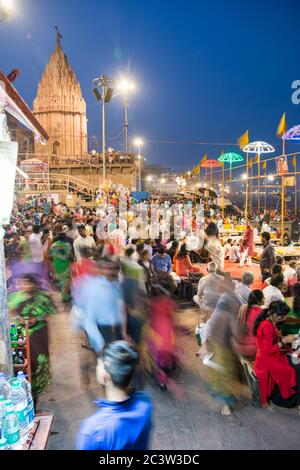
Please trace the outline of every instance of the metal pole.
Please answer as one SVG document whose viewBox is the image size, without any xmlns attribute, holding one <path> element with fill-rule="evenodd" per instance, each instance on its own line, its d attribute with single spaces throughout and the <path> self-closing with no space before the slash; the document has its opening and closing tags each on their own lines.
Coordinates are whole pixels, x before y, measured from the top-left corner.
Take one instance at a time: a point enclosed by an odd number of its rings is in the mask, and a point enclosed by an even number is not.
<svg viewBox="0 0 300 470">
<path fill-rule="evenodd" d="M 260 189 L 260 153 L 258 153 L 258 206 L 257 204 L 258 210 L 258 214 L 260 211 L 260 194 L 261 196 Z"/>
<path fill-rule="evenodd" d="M 267 165 L 265 160 L 265 180 L 264 184 L 265 188 L 265 200 L 264 209 L 267 210 Z"/>
<path fill-rule="evenodd" d="M 282 246 L 284 243 L 284 226 L 285 208 L 285 178 L 283 174 L 282 176 L 282 195 L 281 214 L 281 232 Z M 283 157 L 285 154 L 285 139 L 282 139 L 282 151 Z"/>
<path fill-rule="evenodd" d="M 107 89 L 107 88 L 103 83 L 102 87 L 103 91 L 102 98 L 102 149 L 103 169 L 103 179 L 105 182 L 106 178 L 106 116 L 105 101 Z"/>
<path fill-rule="evenodd" d="M 245 210 L 245 221 L 247 225 L 248 217 L 248 180 L 249 182 L 248 174 L 249 170 L 248 169 L 249 157 L 248 159 L 248 154 L 247 152 L 247 156 L 246 173 L 247 177 L 246 182 L 246 193 Z"/>
<path fill-rule="evenodd" d="M 139 146 L 139 191 L 140 193 L 142 189 L 141 174 L 141 157 L 142 159 L 141 153 L 141 149 Z"/>
<path fill-rule="evenodd" d="M 223 161 L 222 168 L 222 199 L 222 217 L 224 221 L 224 212 L 225 214 L 224 205 L 224 200 L 225 184 L 225 165 Z"/>
<path fill-rule="evenodd" d="M 129 130 L 128 111 L 128 97 L 126 93 L 125 96 L 125 148 L 126 156 L 130 155 L 129 154 Z"/>
<path fill-rule="evenodd" d="M 295 177 L 294 175 L 295 181 L 295 203 L 294 201 L 295 209 L 295 216 L 297 216 L 297 208 L 298 204 L 297 187 L 297 158 L 295 157 L 294 156 L 295 160 L 295 169 L 294 167 L 295 173 Z"/>
</svg>

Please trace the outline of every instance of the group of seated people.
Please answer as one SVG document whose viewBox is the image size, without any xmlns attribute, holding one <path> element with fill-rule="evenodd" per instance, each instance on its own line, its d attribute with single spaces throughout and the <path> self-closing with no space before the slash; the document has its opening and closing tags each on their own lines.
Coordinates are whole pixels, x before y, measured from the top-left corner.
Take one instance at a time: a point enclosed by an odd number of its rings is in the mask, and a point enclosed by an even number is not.
<svg viewBox="0 0 300 470">
<path fill-rule="evenodd" d="M 215 376 L 210 383 L 212 388 L 216 387 L 215 396 L 221 397 L 223 405 L 221 415 L 226 416 L 231 414 L 233 403 L 229 399 L 231 395 L 228 385 L 232 380 L 233 363 L 242 357 L 253 363 L 253 368 L 258 381 L 262 406 L 269 406 L 270 402 L 283 407 L 291 407 L 298 406 L 300 411 L 300 364 L 292 362 L 292 344 L 299 338 L 300 324 L 300 267 L 294 259 L 285 265 L 283 258 L 277 258 L 277 263 L 273 267 L 270 277 L 263 283 L 262 289 L 251 289 L 254 279 L 252 272 L 243 272 L 241 282 L 233 281 L 228 273 L 218 274 L 216 265 L 212 262 L 207 265 L 207 274 L 199 280 L 197 295 L 193 298 L 200 310 L 201 348 L 196 354 L 200 357 L 205 365 L 210 365 Z M 225 377 L 226 381 L 220 380 L 220 376 Z"/>
</svg>

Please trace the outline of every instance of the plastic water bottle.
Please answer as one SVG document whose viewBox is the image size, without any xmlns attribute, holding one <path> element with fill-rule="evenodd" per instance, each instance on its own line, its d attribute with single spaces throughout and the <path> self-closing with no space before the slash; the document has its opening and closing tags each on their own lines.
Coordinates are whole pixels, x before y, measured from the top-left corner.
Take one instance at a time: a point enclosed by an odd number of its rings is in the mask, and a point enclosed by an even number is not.
<svg viewBox="0 0 300 470">
<path fill-rule="evenodd" d="M 3 437 L 4 438 L 0 438 L 0 451 L 9 450 L 10 450 L 10 448 L 7 442 L 7 439 Z"/>
<path fill-rule="evenodd" d="M 4 396 L 5 400 L 7 399 L 11 388 L 5 377 L 4 373 L 0 373 L 0 395 L 3 396 Z"/>
<path fill-rule="evenodd" d="M 27 405 L 28 425 L 28 432 L 31 428 L 34 420 L 35 415 L 34 412 L 34 402 L 32 396 L 31 389 L 31 385 L 29 381 L 26 378 L 23 371 L 19 371 L 17 375 L 17 379 L 20 383 L 26 393 L 28 406 Z"/>
<path fill-rule="evenodd" d="M 12 384 L 8 399 L 12 401 L 13 408 L 17 416 L 19 423 L 21 436 L 24 436 L 27 432 L 28 424 L 27 409 L 28 405 L 26 392 L 25 391 L 18 380 L 15 380 Z"/>
<path fill-rule="evenodd" d="M 18 419 L 16 414 L 14 411 L 13 406 L 8 406 L 7 409 L 6 415 L 4 419 L 3 427 L 4 437 L 6 439 L 7 443 L 11 450 L 17 450 L 21 448 L 21 444 L 20 427 Z"/>
<path fill-rule="evenodd" d="M 4 437 L 3 436 L 3 421 L 6 414 L 5 400 L 4 396 L 1 396 L 0 394 L 0 438 Z"/>
</svg>

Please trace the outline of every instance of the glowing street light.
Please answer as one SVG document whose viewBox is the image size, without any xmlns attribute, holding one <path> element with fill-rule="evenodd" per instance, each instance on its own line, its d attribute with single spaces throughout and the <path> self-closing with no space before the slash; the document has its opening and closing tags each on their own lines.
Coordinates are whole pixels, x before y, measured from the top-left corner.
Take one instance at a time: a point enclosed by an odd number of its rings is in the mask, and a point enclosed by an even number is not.
<svg viewBox="0 0 300 470">
<path fill-rule="evenodd" d="M 274 176 L 272 175 L 268 175 L 268 180 L 270 181 L 274 181 Z"/>
<path fill-rule="evenodd" d="M 247 175 L 245 172 L 242 176 L 242 178 L 243 180 L 247 180 Z"/>
<path fill-rule="evenodd" d="M 9 17 L 13 12 L 14 8 L 14 4 L 13 0 L 0 0 L 0 22 L 2 22 L 8 19 Z"/>
<path fill-rule="evenodd" d="M 129 153 L 129 130 L 128 109 L 128 98 L 129 94 L 135 90 L 135 84 L 127 79 L 123 79 L 118 83 L 117 88 L 122 95 L 124 96 L 125 114 L 125 150 L 127 156 Z"/>
</svg>

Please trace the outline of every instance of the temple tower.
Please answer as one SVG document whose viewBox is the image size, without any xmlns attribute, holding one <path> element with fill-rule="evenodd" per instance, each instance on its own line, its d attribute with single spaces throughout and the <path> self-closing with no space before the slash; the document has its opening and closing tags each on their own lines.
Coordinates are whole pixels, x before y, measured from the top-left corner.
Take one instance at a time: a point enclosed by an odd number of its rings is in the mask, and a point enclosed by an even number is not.
<svg viewBox="0 0 300 470">
<path fill-rule="evenodd" d="M 45 69 L 38 87 L 38 92 L 33 104 L 33 111 L 38 120 L 48 133 L 49 137 L 48 143 L 44 146 L 37 143 L 35 145 L 35 151 L 36 157 L 43 155 L 51 157 L 84 157 L 87 153 L 87 128 L 86 103 L 82 95 L 81 87 L 69 62 L 61 47 L 61 41 L 62 37 L 56 27 L 57 32 L 56 39 L 56 47 Z"/>
</svg>

